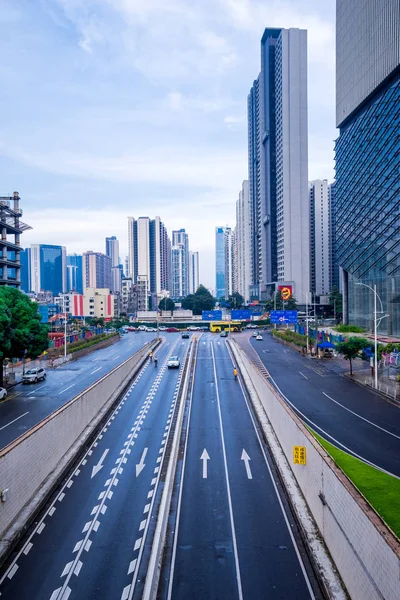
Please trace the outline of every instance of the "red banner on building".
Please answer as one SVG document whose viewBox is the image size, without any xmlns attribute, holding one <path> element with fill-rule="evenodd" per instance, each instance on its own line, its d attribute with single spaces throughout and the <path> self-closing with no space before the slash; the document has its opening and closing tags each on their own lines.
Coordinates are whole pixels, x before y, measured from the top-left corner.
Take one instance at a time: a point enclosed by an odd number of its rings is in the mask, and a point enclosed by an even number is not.
<svg viewBox="0 0 400 600">
<path fill-rule="evenodd" d="M 291 298 L 292 294 L 292 285 L 280 285 L 282 286 L 278 286 L 278 289 L 281 293 L 282 299 L 283 301 L 287 301 Z"/>
</svg>

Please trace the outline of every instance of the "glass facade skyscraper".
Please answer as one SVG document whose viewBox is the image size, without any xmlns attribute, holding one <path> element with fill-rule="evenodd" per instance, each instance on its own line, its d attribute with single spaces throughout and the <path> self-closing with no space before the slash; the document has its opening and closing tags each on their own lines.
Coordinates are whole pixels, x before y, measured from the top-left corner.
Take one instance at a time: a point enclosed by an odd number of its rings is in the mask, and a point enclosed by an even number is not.
<svg viewBox="0 0 400 600">
<path fill-rule="evenodd" d="M 225 296 L 225 231 L 226 227 L 216 227 L 215 247 L 216 259 L 216 290 L 215 294 L 217 299 Z"/>
<path fill-rule="evenodd" d="M 83 295 L 83 260 L 82 255 L 73 254 L 67 256 L 67 292 L 76 292 Z"/>
<path fill-rule="evenodd" d="M 38 293 L 42 291 L 49 291 L 55 296 L 66 291 L 66 248 L 63 246 L 39 244 L 31 244 L 31 281 L 32 291 Z"/>
<path fill-rule="evenodd" d="M 335 259 L 340 267 L 344 320 L 373 330 L 374 292 L 366 286 L 376 286 L 382 305 L 378 302 L 378 311 L 387 316 L 381 320 L 378 332 L 400 336 L 400 180 L 399 173 L 400 151 L 400 43 L 398 33 L 400 29 L 400 12 L 390 0 L 371 0 L 355 3 L 349 16 L 349 2 L 337 0 L 337 124 L 340 129 L 340 135 L 336 142 L 336 157 L 335 216 L 336 236 Z M 362 45 L 356 46 L 359 39 L 364 41 Z M 379 21 L 374 17 L 379 11 Z M 352 75 L 359 72 L 358 79 Z"/>
</svg>

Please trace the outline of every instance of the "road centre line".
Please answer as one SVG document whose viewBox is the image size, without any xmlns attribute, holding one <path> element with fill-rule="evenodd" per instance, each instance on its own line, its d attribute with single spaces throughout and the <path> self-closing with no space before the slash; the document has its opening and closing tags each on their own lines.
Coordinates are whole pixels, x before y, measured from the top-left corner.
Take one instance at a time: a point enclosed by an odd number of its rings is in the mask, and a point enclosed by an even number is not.
<svg viewBox="0 0 400 600">
<path fill-rule="evenodd" d="M 229 476 L 225 444 L 224 434 L 221 411 L 219 390 L 214 351 L 212 343 L 211 346 L 211 353 L 212 355 L 216 394 L 219 419 L 223 458 L 226 481 L 228 501 L 230 521 L 231 525 L 233 545 L 235 563 L 236 567 L 236 575 L 238 590 L 238 594 L 239 600 L 243 600 L 243 595 L 240 570 L 236 536 L 233 512 Z"/>
<path fill-rule="evenodd" d="M 322 392 L 326 397 L 347 411 L 366 422 L 393 437 L 400 440 L 400 436 L 393 433 L 384 428 L 369 420 L 357 413 L 348 408 L 336 400 L 334 399 L 324 392 Z"/>
<path fill-rule="evenodd" d="M 244 390 L 243 383 L 239 377 L 239 383 L 246 406 L 251 420 L 260 448 L 276 494 L 277 499 L 281 509 L 283 517 L 285 521 L 289 535 L 292 541 L 293 547 L 297 556 L 306 584 L 310 593 L 310 597 L 315 600 L 315 596 L 304 565 L 303 560 L 298 547 L 289 521 L 284 507 L 267 457 L 263 443 L 252 412 L 250 409 L 250 405 Z M 232 354 L 231 348 L 228 345 L 228 350 L 233 366 L 235 363 Z M 273 381 L 272 377 L 269 378 Z"/>
<path fill-rule="evenodd" d="M 29 414 L 29 410 L 21 415 L 0 428 L 0 431 L 4 429 L 15 422 L 28 414 Z"/>
<path fill-rule="evenodd" d="M 74 386 L 76 384 L 72 384 L 60 392 L 59 393 L 58 395 L 60 395 Z"/>
</svg>

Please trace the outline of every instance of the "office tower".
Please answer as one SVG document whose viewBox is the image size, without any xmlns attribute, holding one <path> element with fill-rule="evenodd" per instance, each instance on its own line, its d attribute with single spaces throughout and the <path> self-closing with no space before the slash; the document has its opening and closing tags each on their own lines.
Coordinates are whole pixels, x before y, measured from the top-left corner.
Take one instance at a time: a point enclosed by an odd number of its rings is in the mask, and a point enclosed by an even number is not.
<svg viewBox="0 0 400 600">
<path fill-rule="evenodd" d="M 19 206 L 20 198 L 18 192 L 14 192 L 12 197 L 0 197 L 0 227 L 1 231 L 0 242 L 0 285 L 6 285 L 19 288 L 21 285 L 21 249 L 20 244 L 21 234 L 25 231 L 32 228 L 21 221 L 22 211 Z"/>
<path fill-rule="evenodd" d="M 32 291 L 38 293 L 42 291 L 46 291 L 50 292 L 55 296 L 60 294 L 66 292 L 67 283 L 66 270 L 66 248 L 63 246 L 40 244 L 31 244 L 31 283 Z"/>
<path fill-rule="evenodd" d="M 187 295 L 187 289 L 185 288 L 186 270 L 186 256 L 183 244 L 172 245 L 172 286 L 171 295 L 174 300 L 179 300 L 183 298 Z"/>
<path fill-rule="evenodd" d="M 76 292 L 83 295 L 83 262 L 82 255 L 73 254 L 71 255 L 67 255 L 67 292 Z"/>
<path fill-rule="evenodd" d="M 189 294 L 192 294 L 196 292 L 199 286 L 199 252 L 197 251 L 195 252 L 189 251 Z"/>
<path fill-rule="evenodd" d="M 111 275 L 111 258 L 99 252 L 88 251 L 83 253 L 83 278 L 84 288 L 106 288 L 110 290 L 112 286 Z"/>
<path fill-rule="evenodd" d="M 311 291 L 318 296 L 328 294 L 331 290 L 331 246 L 330 223 L 331 212 L 329 202 L 329 188 L 327 180 L 319 180 L 311 181 L 309 185 L 310 213 L 310 258 L 311 280 Z"/>
<path fill-rule="evenodd" d="M 307 91 L 307 31 L 297 29 L 273 29 L 266 29 L 261 41 L 261 72 L 252 87 L 248 99 L 249 188 L 252 223 L 251 248 L 252 257 L 251 268 L 251 285 L 257 289 L 260 298 L 275 288 L 277 282 L 292 283 L 296 295 L 310 290 L 309 265 L 309 213 L 308 188 Z"/>
<path fill-rule="evenodd" d="M 124 277 L 129 277 L 129 257 L 127 256 L 125 257 L 124 266 Z"/>
<path fill-rule="evenodd" d="M 250 301 L 250 286 L 252 283 L 252 218 L 249 191 L 249 183 L 247 180 L 243 182 L 239 197 L 236 203 L 236 218 L 235 241 L 235 255 L 236 289 L 243 297 L 246 301 Z"/>
<path fill-rule="evenodd" d="M 106 255 L 110 257 L 111 261 L 111 267 L 117 267 L 119 264 L 119 242 L 115 235 L 111 237 L 105 237 L 106 247 Z"/>
<path fill-rule="evenodd" d="M 340 133 L 335 145 L 336 177 L 335 200 L 336 236 L 336 260 L 340 266 L 341 286 L 343 297 L 343 320 L 369 329 L 373 328 L 374 288 L 376 284 L 378 312 L 389 316 L 379 319 L 379 332 L 400 336 L 400 202 L 399 151 L 400 61 L 400 13 L 398 0 L 367 0 L 350 3 L 344 0 L 337 0 L 336 11 L 336 120 Z"/>
<path fill-rule="evenodd" d="M 226 298 L 234 292 L 234 233 L 230 227 L 216 227 L 216 236 L 215 240 L 216 256 L 216 298 Z"/>
<path fill-rule="evenodd" d="M 21 282 L 21 291 L 28 293 L 30 292 L 32 287 L 31 282 L 31 252 L 30 248 L 26 248 L 25 250 L 21 250 L 20 254 L 21 276 L 20 278 Z"/>
<path fill-rule="evenodd" d="M 330 275 L 331 289 L 335 288 L 339 291 L 339 266 L 337 261 L 336 250 L 336 198 L 335 194 L 336 184 L 332 183 L 328 185 L 328 197 L 330 213 L 330 257 L 331 273 Z"/>
<path fill-rule="evenodd" d="M 159 217 L 155 217 L 155 219 L 150 221 L 150 292 L 160 295 L 163 290 L 170 291 L 170 244 L 166 228 Z"/>
</svg>

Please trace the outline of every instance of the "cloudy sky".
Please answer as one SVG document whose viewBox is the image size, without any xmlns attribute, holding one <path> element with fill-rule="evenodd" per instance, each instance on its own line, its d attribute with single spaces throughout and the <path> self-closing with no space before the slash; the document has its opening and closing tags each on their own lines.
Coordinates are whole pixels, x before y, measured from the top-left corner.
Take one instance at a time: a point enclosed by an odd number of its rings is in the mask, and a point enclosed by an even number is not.
<svg viewBox="0 0 400 600">
<path fill-rule="evenodd" d="M 160 216 L 170 230 L 183 227 L 189 232 L 191 249 L 200 251 L 201 281 L 214 288 L 214 226 L 235 224 L 235 204 L 243 179 L 247 178 L 247 135 L 246 112 L 247 94 L 260 69 L 260 40 L 265 26 L 306 28 L 308 32 L 309 74 L 309 178 L 333 178 L 334 102 L 334 0 L 51 0 L 0 0 L 0 196 L 17 190 L 21 195 L 25 221 L 34 228 L 23 236 L 23 243 L 54 243 L 67 245 L 67 252 L 104 251 L 104 236 L 118 235 L 122 259 L 127 254 L 127 216 Z"/>
</svg>

